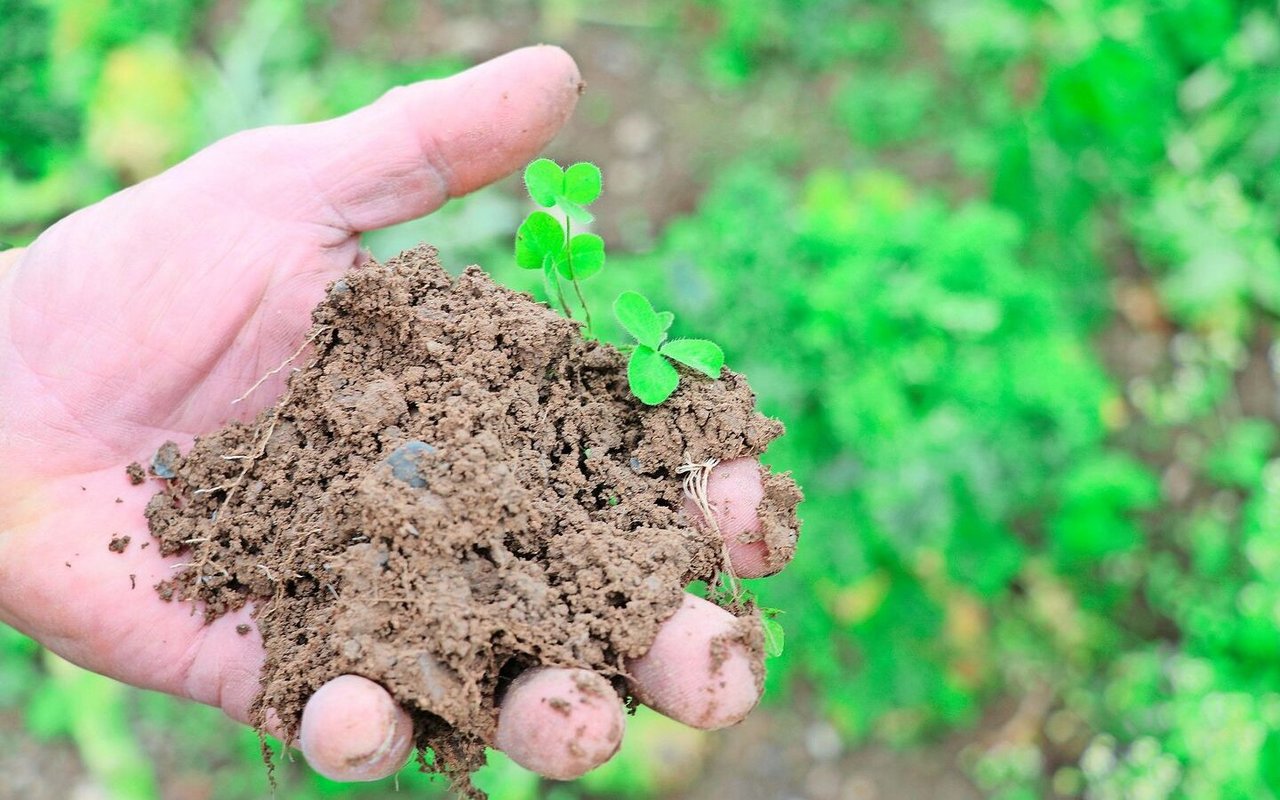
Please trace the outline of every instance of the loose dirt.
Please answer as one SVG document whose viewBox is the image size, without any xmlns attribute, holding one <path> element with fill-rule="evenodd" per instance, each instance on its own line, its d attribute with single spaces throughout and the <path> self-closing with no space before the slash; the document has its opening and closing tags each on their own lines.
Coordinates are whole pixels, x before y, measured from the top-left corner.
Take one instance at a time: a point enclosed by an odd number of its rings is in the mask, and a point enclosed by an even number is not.
<svg viewBox="0 0 1280 800">
<path fill-rule="evenodd" d="M 693 580 L 714 580 L 723 563 L 722 543 L 684 513 L 681 465 L 759 455 L 783 426 L 758 414 L 745 378 L 726 370 L 718 382 L 685 373 L 678 391 L 662 407 L 645 407 L 628 394 L 624 356 L 610 346 L 582 340 L 577 326 L 523 295 L 499 287 L 475 267 L 453 279 L 439 267 L 434 249 L 421 246 L 383 264 L 369 263 L 334 284 L 315 314 L 310 353 L 300 356 L 283 398 L 249 424 L 235 423 L 199 440 L 187 455 L 163 447 L 150 471 L 167 487 L 151 501 L 146 515 L 165 555 L 181 554 L 185 566 L 157 588 L 163 598 L 197 601 L 209 620 L 252 601 L 268 656 L 255 712 L 259 725 L 272 708 L 287 738 L 296 735 L 304 702 L 320 685 L 342 673 L 357 673 L 384 684 L 415 718 L 418 745 L 434 753 L 434 766 L 469 789 L 466 775 L 484 762 L 484 744 L 493 740 L 502 691 L 518 673 L 534 665 L 586 667 L 610 677 L 625 697 L 627 660 L 645 654 L 662 622 L 680 605 L 683 587 Z M 761 535 L 785 559 L 796 539 L 798 490 L 788 476 L 766 476 Z"/>
</svg>

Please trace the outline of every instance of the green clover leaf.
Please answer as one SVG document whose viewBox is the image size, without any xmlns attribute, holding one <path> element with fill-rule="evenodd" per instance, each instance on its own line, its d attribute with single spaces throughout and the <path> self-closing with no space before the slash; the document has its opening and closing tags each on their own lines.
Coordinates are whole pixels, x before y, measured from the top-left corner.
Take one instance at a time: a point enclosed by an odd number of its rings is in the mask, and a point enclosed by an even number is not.
<svg viewBox="0 0 1280 800">
<path fill-rule="evenodd" d="M 524 180 L 530 197 L 538 204 L 547 208 L 555 206 L 557 199 L 564 194 L 565 173 L 555 162 L 545 158 L 541 158 L 530 163 L 525 170 Z"/>
<path fill-rule="evenodd" d="M 665 329 L 662 318 L 655 311 L 647 298 L 634 291 L 622 292 L 615 301 L 613 307 L 615 315 L 622 326 L 642 345 L 656 352 L 660 348 L 665 337 Z"/>
<path fill-rule="evenodd" d="M 678 384 L 679 376 L 675 368 L 662 356 L 648 346 L 641 344 L 632 351 L 627 370 L 629 385 L 634 395 L 647 405 L 658 405 L 665 401 L 674 391 Z"/>
<path fill-rule="evenodd" d="M 725 360 L 722 349 L 716 343 L 703 339 L 677 339 L 666 342 L 659 350 L 661 354 L 681 363 L 704 374 L 713 379 L 718 379 Z"/>
<path fill-rule="evenodd" d="M 546 208 L 556 207 L 571 220 L 583 224 L 590 223 L 595 218 L 584 207 L 599 198 L 602 188 L 602 176 L 598 167 L 588 162 L 575 163 L 565 170 L 549 159 L 542 158 L 530 163 L 526 169 L 524 177 L 527 190 L 534 202 Z"/>
<path fill-rule="evenodd" d="M 764 636 L 764 648 L 766 656 L 771 658 L 779 656 L 783 653 L 785 641 L 785 632 L 781 624 L 769 616 L 765 616 L 761 619 Z"/>
<path fill-rule="evenodd" d="M 570 280 L 577 279 L 581 280 L 593 276 L 603 268 L 605 261 L 605 245 L 602 238 L 594 234 L 577 234 L 561 252 L 557 259 L 557 268 L 563 277 Z"/>
<path fill-rule="evenodd" d="M 564 172 L 562 196 L 566 199 L 580 206 L 585 206 L 595 201 L 602 192 L 602 177 L 600 169 L 596 165 L 586 162 L 581 162 L 572 165 Z"/>
<path fill-rule="evenodd" d="M 553 265 L 565 246 L 565 234 L 560 222 L 546 212 L 538 211 L 530 214 L 517 230 L 515 254 L 517 265 L 526 269 L 545 269 L 549 258 Z"/>
</svg>

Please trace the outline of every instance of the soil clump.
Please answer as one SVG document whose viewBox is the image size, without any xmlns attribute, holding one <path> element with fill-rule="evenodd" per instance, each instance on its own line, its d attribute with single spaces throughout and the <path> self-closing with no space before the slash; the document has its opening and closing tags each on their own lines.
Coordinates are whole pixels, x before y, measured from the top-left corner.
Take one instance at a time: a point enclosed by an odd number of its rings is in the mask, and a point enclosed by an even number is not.
<svg viewBox="0 0 1280 800">
<path fill-rule="evenodd" d="M 467 787 L 466 775 L 484 763 L 484 745 L 493 740 L 502 691 L 521 670 L 537 665 L 584 667 L 609 676 L 625 697 L 627 660 L 645 654 L 662 622 L 678 609 L 686 583 L 717 578 L 725 551 L 715 534 L 687 515 L 679 468 L 688 463 L 759 456 L 783 426 L 758 414 L 745 378 L 726 369 L 718 382 L 685 374 L 677 392 L 662 407 L 646 407 L 628 393 L 625 356 L 611 346 L 582 340 L 577 326 L 524 295 L 499 287 L 474 266 L 454 279 L 439 267 L 434 249 L 423 246 L 382 264 L 368 263 L 334 284 L 313 317 L 310 352 L 299 357 L 284 396 L 250 423 L 234 423 L 198 440 L 186 455 L 166 445 L 150 469 L 166 486 L 148 505 L 147 519 L 165 555 L 182 554 L 183 567 L 157 588 L 165 599 L 197 601 L 209 620 L 252 601 L 267 655 L 256 722 L 272 708 L 288 738 L 296 734 L 305 700 L 325 682 L 347 672 L 382 683 L 414 717 L 418 745 L 434 753 L 434 766 Z M 767 475 L 760 533 L 783 560 L 795 544 L 798 491 L 788 476 Z"/>
</svg>

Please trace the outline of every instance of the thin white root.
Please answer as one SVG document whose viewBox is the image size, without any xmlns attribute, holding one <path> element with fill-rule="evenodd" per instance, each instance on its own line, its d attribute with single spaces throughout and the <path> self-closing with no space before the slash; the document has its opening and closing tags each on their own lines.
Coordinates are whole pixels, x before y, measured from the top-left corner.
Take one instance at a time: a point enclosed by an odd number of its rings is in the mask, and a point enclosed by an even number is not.
<svg viewBox="0 0 1280 800">
<path fill-rule="evenodd" d="M 695 502 L 711 529 L 719 533 L 718 527 L 708 501 L 707 488 L 710 473 L 719 463 L 719 459 L 711 458 L 699 463 L 694 463 L 686 453 L 686 463 L 677 468 L 677 475 L 683 475 L 683 488 L 686 495 Z"/>
<path fill-rule="evenodd" d="M 303 343 L 282 363 L 266 373 L 240 396 L 231 401 L 231 406 L 240 403 L 256 390 L 271 377 L 280 372 L 300 355 L 306 347 L 317 339 L 320 335 L 329 330 L 331 326 L 322 326 L 311 333 Z"/>
<path fill-rule="evenodd" d="M 721 532 L 709 503 L 708 494 L 708 483 L 711 472 L 719 463 L 719 459 L 710 458 L 702 462 L 694 462 L 686 452 L 686 463 L 677 468 L 677 475 L 684 475 L 682 484 L 685 495 L 692 499 L 702 514 L 708 526 L 714 533 L 721 546 L 721 555 L 723 563 L 723 573 L 727 576 L 728 589 L 733 602 L 737 603 L 741 597 L 738 579 L 733 569 L 727 544 Z"/>
<path fill-rule="evenodd" d="M 257 434 L 258 444 L 253 454 L 244 458 L 247 462 L 233 481 L 227 488 L 226 494 L 219 508 L 219 512 L 227 508 L 236 491 L 239 489 L 248 473 L 256 461 L 264 455 L 280 417 L 281 410 L 291 397 L 291 390 L 283 397 L 275 408 L 265 429 Z"/>
</svg>

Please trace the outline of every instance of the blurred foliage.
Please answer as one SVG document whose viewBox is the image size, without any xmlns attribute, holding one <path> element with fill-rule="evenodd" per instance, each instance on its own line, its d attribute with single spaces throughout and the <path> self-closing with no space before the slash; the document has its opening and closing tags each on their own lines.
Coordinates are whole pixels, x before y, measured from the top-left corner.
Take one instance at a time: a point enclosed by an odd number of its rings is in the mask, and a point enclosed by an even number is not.
<svg viewBox="0 0 1280 800">
<path fill-rule="evenodd" d="M 848 740 L 908 744 L 944 730 L 974 726 L 995 700 L 1013 698 L 1018 712 L 995 736 L 977 737 L 962 759 L 989 797 L 1263 798 L 1280 796 L 1280 469 L 1276 448 L 1275 332 L 1280 303 L 1280 13 L 1274 3 L 1210 0 L 937 0 L 902 4 L 869 0 L 686 0 L 634 4 L 627 34 L 654 52 L 681 53 L 689 85 L 744 106 L 780 85 L 806 96 L 806 116 L 777 148 L 713 166 L 697 209 L 668 223 L 645 252 L 618 252 L 590 293 L 603 308 L 620 287 L 638 288 L 678 315 L 676 335 L 711 335 L 758 390 L 762 407 L 789 425 L 767 460 L 795 473 L 807 492 L 804 540 L 794 567 L 753 589 L 786 614 L 787 654 L 771 662 L 771 698 L 808 696 Z M 249 125 L 320 118 L 359 106 L 396 82 L 457 70 L 468 58 L 395 56 L 337 46 L 324 17 L 335 3 L 251 2 L 210 30 L 211 6 L 126 0 L 0 1 L 0 96 L 10 120 L 0 128 L 0 239 L 27 241 L 60 215 L 160 169 L 211 139 Z M 643 714 L 617 761 L 576 786 L 551 789 L 499 757 L 478 781 L 499 796 L 660 796 L 673 789 L 656 765 L 706 744 Z M 370 235 L 369 246 L 382 255 L 426 237 L 535 293 L 507 252 L 521 209 L 515 197 L 488 191 L 451 207 L 432 221 Z M 32 735 L 67 735 L 93 768 L 95 748 L 67 709 L 81 681 L 51 667 L 29 641 L 0 628 L 0 708 L 24 707 Z M 233 797 L 259 793 L 255 739 L 234 745 L 193 738 Z M 125 718 L 106 708 L 114 737 L 182 724 L 171 701 L 146 695 Z M 596 11 L 565 0 L 517 7 L 562 32 Z M 360 791 L 285 771 L 321 796 L 360 796 Z"/>
</svg>

